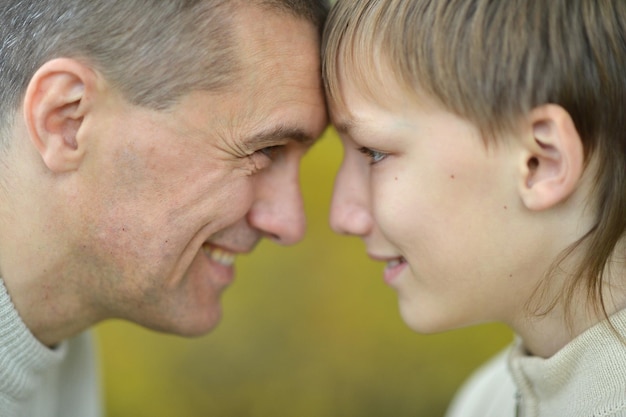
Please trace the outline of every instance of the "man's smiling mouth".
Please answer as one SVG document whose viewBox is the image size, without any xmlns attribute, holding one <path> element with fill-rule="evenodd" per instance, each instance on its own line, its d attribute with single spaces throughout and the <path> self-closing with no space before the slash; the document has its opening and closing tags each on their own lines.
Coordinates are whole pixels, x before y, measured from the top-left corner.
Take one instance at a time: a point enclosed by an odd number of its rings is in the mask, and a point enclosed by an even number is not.
<svg viewBox="0 0 626 417">
<path fill-rule="evenodd" d="M 208 243 L 204 243 L 202 247 L 205 254 L 212 260 L 224 266 L 232 266 L 236 258 L 236 254 L 228 251 L 224 249 L 216 247 Z"/>
</svg>

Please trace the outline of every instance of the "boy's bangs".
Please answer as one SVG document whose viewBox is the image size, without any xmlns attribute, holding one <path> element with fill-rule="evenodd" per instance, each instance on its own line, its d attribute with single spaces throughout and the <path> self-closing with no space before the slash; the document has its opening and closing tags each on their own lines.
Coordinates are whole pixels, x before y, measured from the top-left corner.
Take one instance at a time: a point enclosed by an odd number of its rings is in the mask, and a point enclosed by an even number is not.
<svg viewBox="0 0 626 417">
<path fill-rule="evenodd" d="M 363 2 L 356 5 L 345 2 L 339 2 L 332 11 L 324 33 L 322 52 L 323 58 L 323 75 L 326 92 L 329 103 L 335 111 L 346 112 L 347 109 L 342 90 L 343 83 L 348 83 L 367 99 L 379 99 L 384 89 L 379 87 L 384 79 L 382 64 L 386 59 L 381 52 L 382 47 L 376 18 L 376 8 L 371 6 L 369 2 Z M 385 74 L 390 79 L 397 79 L 396 74 Z"/>
</svg>

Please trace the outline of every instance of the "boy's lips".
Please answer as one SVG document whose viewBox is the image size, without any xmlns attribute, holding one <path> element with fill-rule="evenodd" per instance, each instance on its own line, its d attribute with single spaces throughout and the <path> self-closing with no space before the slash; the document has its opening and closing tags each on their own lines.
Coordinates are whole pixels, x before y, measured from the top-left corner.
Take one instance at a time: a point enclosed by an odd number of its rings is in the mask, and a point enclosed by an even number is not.
<svg viewBox="0 0 626 417">
<path fill-rule="evenodd" d="M 388 261 L 386 267 L 384 271 L 384 279 L 387 284 L 391 285 L 396 278 L 404 271 L 405 267 L 408 265 L 406 261 L 403 257 L 399 257 Z"/>
<path fill-rule="evenodd" d="M 391 257 L 387 256 L 382 256 L 371 254 L 369 254 L 370 258 L 382 262 L 386 262 L 386 266 L 384 272 L 384 279 L 387 284 L 391 284 L 395 279 L 404 269 L 408 265 L 404 257 L 400 256 Z"/>
<path fill-rule="evenodd" d="M 406 261 L 403 256 L 390 256 L 378 255 L 370 253 L 368 253 L 368 256 L 372 259 L 376 261 L 385 262 L 387 263 L 387 268 L 391 268 L 396 266 L 402 263 L 405 263 Z"/>
<path fill-rule="evenodd" d="M 406 262 L 404 258 L 402 257 L 397 257 L 399 258 L 392 259 L 388 261 L 387 260 L 387 264 L 386 269 L 391 269 L 401 264 Z"/>
</svg>

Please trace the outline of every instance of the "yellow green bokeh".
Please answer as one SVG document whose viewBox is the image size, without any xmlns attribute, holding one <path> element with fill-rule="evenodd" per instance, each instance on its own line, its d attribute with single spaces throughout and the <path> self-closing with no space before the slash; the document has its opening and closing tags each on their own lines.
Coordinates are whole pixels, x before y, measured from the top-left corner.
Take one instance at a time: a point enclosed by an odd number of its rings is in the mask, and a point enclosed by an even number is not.
<svg viewBox="0 0 626 417">
<path fill-rule="evenodd" d="M 119 321 L 103 323 L 97 329 L 104 379 L 103 383 L 108 417 L 390 417 L 441 416 L 459 384 L 482 362 L 510 342 L 511 332 L 502 325 L 486 325 L 434 335 L 419 335 L 408 329 L 399 316 L 395 293 L 382 282 L 382 265 L 370 261 L 365 254 L 363 245 L 358 239 L 339 236 L 331 231 L 327 221 L 334 177 L 342 157 L 341 144 L 330 128 L 303 161 L 302 182 L 308 221 L 308 234 L 302 242 L 292 247 L 280 247 L 270 242 L 263 242 L 254 253 L 238 260 L 236 281 L 223 296 L 224 319 L 216 330 L 201 338 L 187 339 L 156 333 Z"/>
</svg>

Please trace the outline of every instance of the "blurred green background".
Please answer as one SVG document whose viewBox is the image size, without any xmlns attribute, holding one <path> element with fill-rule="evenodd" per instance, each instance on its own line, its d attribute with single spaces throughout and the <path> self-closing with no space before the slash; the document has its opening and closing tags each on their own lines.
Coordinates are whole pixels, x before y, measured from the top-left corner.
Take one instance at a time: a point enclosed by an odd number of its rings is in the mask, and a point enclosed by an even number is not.
<svg viewBox="0 0 626 417">
<path fill-rule="evenodd" d="M 302 183 L 308 220 L 307 237 L 294 247 L 281 247 L 269 242 L 262 243 L 255 252 L 237 261 L 237 278 L 223 297 L 224 318 L 216 330 L 202 338 L 186 339 L 152 332 L 131 324 L 118 321 L 102 323 L 97 330 L 103 372 L 107 417 L 367 417 L 442 416 L 450 399 L 463 380 L 480 364 L 511 341 L 511 332 L 502 325 L 485 325 L 434 335 L 419 335 L 408 329 L 399 316 L 395 292 L 382 282 L 382 265 L 369 260 L 359 239 L 336 236 L 330 229 L 327 218 L 332 192 L 332 182 L 342 159 L 342 149 L 334 131 L 330 129 L 303 160 Z"/>
</svg>

